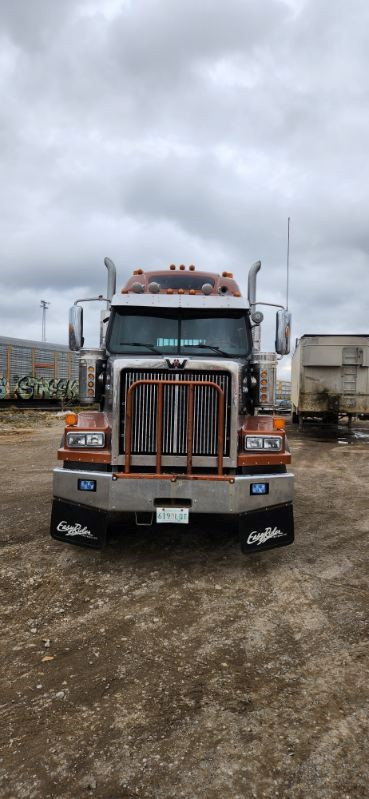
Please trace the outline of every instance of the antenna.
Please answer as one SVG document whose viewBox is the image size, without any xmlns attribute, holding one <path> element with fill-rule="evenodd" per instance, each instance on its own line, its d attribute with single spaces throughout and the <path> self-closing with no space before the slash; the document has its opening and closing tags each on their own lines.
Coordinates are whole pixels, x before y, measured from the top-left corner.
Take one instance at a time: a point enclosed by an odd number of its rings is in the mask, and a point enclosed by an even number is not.
<svg viewBox="0 0 369 799">
<path fill-rule="evenodd" d="M 40 306 L 42 310 L 42 341 L 46 341 L 46 312 L 50 304 L 50 302 L 43 300 L 41 300 Z"/>
<path fill-rule="evenodd" d="M 288 217 L 287 243 L 287 269 L 286 290 L 286 310 L 288 310 L 289 296 L 289 264 L 290 242 L 290 217 Z"/>
</svg>

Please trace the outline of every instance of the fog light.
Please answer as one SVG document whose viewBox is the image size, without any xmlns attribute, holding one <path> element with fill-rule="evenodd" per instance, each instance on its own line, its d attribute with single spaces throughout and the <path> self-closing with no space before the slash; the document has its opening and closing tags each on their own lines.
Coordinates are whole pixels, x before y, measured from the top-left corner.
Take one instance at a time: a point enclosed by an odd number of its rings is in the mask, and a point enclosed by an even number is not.
<svg viewBox="0 0 369 799">
<path fill-rule="evenodd" d="M 78 490 L 83 491 L 91 491 L 95 492 L 96 490 L 96 480 L 84 479 L 78 479 Z"/>
<path fill-rule="evenodd" d="M 269 493 L 269 484 L 267 483 L 251 483 L 250 486 L 250 494 L 253 495 L 264 495 Z"/>
</svg>

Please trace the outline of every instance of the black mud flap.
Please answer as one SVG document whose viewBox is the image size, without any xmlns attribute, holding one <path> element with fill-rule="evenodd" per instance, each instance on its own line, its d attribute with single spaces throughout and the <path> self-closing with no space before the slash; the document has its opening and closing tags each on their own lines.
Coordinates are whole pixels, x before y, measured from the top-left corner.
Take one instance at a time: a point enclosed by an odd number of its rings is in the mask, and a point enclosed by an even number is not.
<svg viewBox="0 0 369 799">
<path fill-rule="evenodd" d="M 257 552 L 291 544 L 294 540 L 294 531 L 293 508 L 292 503 L 288 503 L 283 505 L 261 509 L 253 512 L 239 515 L 239 527 L 241 546 L 242 553 Z"/>
<path fill-rule="evenodd" d="M 99 549 L 103 548 L 106 544 L 108 521 L 108 512 L 101 510 L 87 507 L 60 499 L 54 497 L 52 509 L 50 533 L 53 538 L 71 544 Z"/>
</svg>

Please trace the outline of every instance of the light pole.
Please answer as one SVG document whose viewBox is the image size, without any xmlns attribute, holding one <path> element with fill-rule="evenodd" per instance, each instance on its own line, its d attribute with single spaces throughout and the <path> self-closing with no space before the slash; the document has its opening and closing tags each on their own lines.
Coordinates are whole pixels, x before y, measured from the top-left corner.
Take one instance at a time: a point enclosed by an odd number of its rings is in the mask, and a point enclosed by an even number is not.
<svg viewBox="0 0 369 799">
<path fill-rule="evenodd" d="M 46 312 L 50 304 L 50 302 L 43 300 L 41 300 L 41 302 L 40 306 L 42 310 L 42 341 L 46 341 Z"/>
</svg>

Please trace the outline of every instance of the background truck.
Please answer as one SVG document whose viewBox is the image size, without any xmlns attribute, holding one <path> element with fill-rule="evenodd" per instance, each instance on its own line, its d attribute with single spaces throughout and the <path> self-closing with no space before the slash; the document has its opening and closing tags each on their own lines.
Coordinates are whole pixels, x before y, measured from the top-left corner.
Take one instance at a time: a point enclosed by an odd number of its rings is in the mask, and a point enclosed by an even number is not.
<svg viewBox="0 0 369 799">
<path fill-rule="evenodd" d="M 256 310 L 256 277 L 261 265 L 259 261 L 250 268 L 247 301 L 230 273 L 197 272 L 194 266 L 151 272 L 136 269 L 126 285 L 117 293 L 115 265 L 105 258 L 108 274 L 107 307 L 101 313 L 100 348 L 84 348 L 82 303 L 103 297 L 77 300 L 70 313 L 70 348 L 80 353 L 80 401 L 87 409 L 79 414 L 69 414 L 58 458 L 62 464 L 54 470 L 51 536 L 65 542 L 99 548 L 105 545 L 112 520 L 122 527 L 133 518 L 138 526 L 166 523 L 187 524 L 194 514 L 224 514 L 230 523 L 237 519 L 243 552 L 256 551 L 292 543 L 294 534 L 292 502 L 293 476 L 286 469 L 291 460 L 282 419 L 256 414 L 263 400 L 265 369 L 258 359 L 262 313 Z M 281 355 L 289 352 L 290 314 L 277 305 L 276 348 Z M 99 402 L 100 411 L 87 407 Z"/>
<path fill-rule="evenodd" d="M 323 421 L 337 423 L 340 416 L 348 416 L 350 424 L 353 416 L 369 414 L 369 335 L 304 335 L 298 341 L 292 360 L 291 393 L 293 421 L 302 423 L 308 417 Z"/>
</svg>

